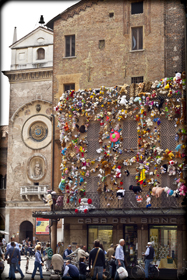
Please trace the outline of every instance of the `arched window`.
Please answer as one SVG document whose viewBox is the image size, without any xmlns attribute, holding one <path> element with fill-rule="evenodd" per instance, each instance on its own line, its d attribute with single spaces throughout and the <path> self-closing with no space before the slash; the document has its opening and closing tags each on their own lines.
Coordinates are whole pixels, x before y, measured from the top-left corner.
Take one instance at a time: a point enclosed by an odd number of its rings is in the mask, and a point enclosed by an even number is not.
<svg viewBox="0 0 187 280">
<path fill-rule="evenodd" d="M 37 59 L 40 60 L 45 59 L 45 50 L 43 48 L 39 48 L 37 51 Z"/>
</svg>

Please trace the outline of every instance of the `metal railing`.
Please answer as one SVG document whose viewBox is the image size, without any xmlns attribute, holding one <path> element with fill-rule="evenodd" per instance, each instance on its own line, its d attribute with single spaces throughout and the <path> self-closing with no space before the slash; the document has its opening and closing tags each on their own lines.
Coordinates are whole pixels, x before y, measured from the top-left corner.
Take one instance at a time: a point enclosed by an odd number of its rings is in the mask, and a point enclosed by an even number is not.
<svg viewBox="0 0 187 280">
<path fill-rule="evenodd" d="M 39 186 L 33 185 L 29 185 L 31 186 L 22 186 L 20 189 L 20 195 L 23 199 L 25 195 L 25 198 L 30 201 L 30 196 L 35 195 L 37 195 L 40 200 L 42 200 L 42 197 L 40 196 L 44 196 L 46 193 L 48 189 L 48 185 L 37 185 Z"/>
<path fill-rule="evenodd" d="M 141 197 L 143 198 L 142 202 L 138 202 L 137 195 L 130 191 L 126 191 L 124 196 L 120 199 L 114 195 L 110 193 L 103 193 L 99 194 L 95 192 L 86 192 L 86 198 L 90 198 L 95 209 L 135 209 L 146 208 L 146 196 L 147 192 L 142 192 Z M 74 209 L 80 206 L 79 199 L 82 197 L 78 194 L 76 199 L 71 198 L 70 194 L 65 193 L 63 194 L 56 194 L 54 197 L 53 195 L 54 201 L 58 201 L 54 205 L 54 210 L 59 211 L 65 209 Z M 151 208 L 182 208 L 181 202 L 182 204 L 183 197 L 169 197 L 164 193 L 162 193 L 161 197 L 158 198 L 152 197 L 151 202 Z"/>
</svg>

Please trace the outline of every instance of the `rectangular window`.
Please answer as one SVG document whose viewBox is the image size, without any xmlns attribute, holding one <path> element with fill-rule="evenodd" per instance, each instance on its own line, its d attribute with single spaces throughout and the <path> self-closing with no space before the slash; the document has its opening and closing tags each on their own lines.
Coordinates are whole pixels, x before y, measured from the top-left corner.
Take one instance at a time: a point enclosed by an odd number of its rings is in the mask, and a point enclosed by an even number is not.
<svg viewBox="0 0 187 280">
<path fill-rule="evenodd" d="M 137 237 L 137 225 L 124 225 L 124 231 L 125 249 L 125 255 L 127 262 L 129 266 L 133 266 L 136 265 L 137 255 L 137 242 L 138 244 Z"/>
<path fill-rule="evenodd" d="M 71 35 L 69 36 L 65 36 L 65 57 L 75 56 L 75 35 Z"/>
<path fill-rule="evenodd" d="M 75 90 L 75 84 L 64 84 L 64 92 L 68 91 L 69 90 Z"/>
<path fill-rule="evenodd" d="M 142 76 L 138 76 L 140 77 L 131 77 L 131 83 L 143 83 L 144 79 L 144 77 Z"/>
<path fill-rule="evenodd" d="M 143 49 L 143 27 L 133 27 L 132 30 L 132 50 L 138 50 Z"/>
<path fill-rule="evenodd" d="M 169 120 L 163 117 L 162 119 L 161 117 L 160 132 L 160 136 L 161 148 L 165 151 L 167 149 L 169 149 L 171 151 L 175 151 L 176 144 L 175 137 L 176 132 L 175 125 L 175 120 L 173 120 L 169 121 Z"/>
<path fill-rule="evenodd" d="M 99 149 L 100 145 L 99 144 L 99 138 L 100 126 L 99 122 L 90 122 L 87 133 L 88 146 L 87 151 L 87 158 L 94 159 L 92 158 L 99 157 L 99 152 L 98 154 L 96 150 Z"/>
<path fill-rule="evenodd" d="M 136 14 L 143 13 L 143 1 L 139 1 L 141 2 L 137 2 L 131 3 L 131 14 Z"/>
<path fill-rule="evenodd" d="M 177 267 L 177 226 L 150 226 L 149 231 L 149 242 L 153 242 L 153 246 L 155 251 L 155 261 L 159 261 L 159 268 L 165 268 L 176 269 Z"/>
<path fill-rule="evenodd" d="M 97 239 L 101 240 L 100 241 L 103 245 L 105 251 L 107 251 L 110 246 L 112 242 L 113 244 L 113 226 L 107 225 L 97 226 L 99 225 L 88 225 L 88 250 L 90 251 L 93 247 L 93 241 Z"/>
</svg>

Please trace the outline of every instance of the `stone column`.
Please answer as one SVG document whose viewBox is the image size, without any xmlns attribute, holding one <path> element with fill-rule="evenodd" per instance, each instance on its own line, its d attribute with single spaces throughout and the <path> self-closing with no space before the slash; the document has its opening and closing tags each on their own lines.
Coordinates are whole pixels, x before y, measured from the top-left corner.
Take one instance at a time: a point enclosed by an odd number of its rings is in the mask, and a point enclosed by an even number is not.
<svg viewBox="0 0 187 280">
<path fill-rule="evenodd" d="M 51 229 L 51 247 L 54 253 L 56 253 L 57 237 L 57 220 L 51 220 L 52 224 Z"/>
</svg>

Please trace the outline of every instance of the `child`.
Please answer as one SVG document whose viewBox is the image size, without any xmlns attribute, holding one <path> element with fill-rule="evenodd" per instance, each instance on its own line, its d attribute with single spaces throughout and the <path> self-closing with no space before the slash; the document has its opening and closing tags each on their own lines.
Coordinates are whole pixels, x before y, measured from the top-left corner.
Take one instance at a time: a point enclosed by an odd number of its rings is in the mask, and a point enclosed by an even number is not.
<svg viewBox="0 0 187 280">
<path fill-rule="evenodd" d="M 79 263 L 79 270 L 80 274 L 79 275 L 79 279 L 83 279 L 82 280 L 86 279 L 86 270 L 85 257 L 84 258 L 80 258 Z"/>
</svg>

